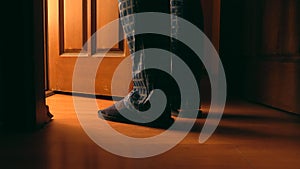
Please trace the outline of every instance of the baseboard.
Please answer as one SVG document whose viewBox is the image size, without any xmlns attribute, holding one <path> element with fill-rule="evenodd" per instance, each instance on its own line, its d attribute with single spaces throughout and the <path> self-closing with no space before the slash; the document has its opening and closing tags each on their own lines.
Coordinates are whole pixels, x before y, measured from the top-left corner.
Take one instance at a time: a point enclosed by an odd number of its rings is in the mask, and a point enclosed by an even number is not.
<svg viewBox="0 0 300 169">
<path fill-rule="evenodd" d="M 54 94 L 60 94 L 74 96 L 84 97 L 89 98 L 93 98 L 107 100 L 113 100 L 118 101 L 123 99 L 125 97 L 115 96 L 99 95 L 90 94 L 86 93 L 71 92 L 59 91 L 52 91 L 54 96 Z"/>
</svg>

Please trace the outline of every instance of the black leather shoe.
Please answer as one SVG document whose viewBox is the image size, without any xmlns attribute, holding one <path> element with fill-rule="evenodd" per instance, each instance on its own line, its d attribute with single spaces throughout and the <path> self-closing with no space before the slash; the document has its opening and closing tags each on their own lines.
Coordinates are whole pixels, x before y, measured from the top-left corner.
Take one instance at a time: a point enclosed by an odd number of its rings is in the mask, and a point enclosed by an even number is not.
<svg viewBox="0 0 300 169">
<path fill-rule="evenodd" d="M 167 128 L 171 126 L 173 124 L 174 120 L 171 116 L 171 111 L 169 107 L 167 107 L 160 117 L 159 117 L 153 121 L 148 123 L 140 123 L 132 121 L 124 117 L 119 111 L 124 112 L 128 113 L 126 114 L 134 113 L 125 106 L 123 100 L 122 100 L 120 101 L 119 101 L 113 105 L 105 109 L 101 110 L 98 111 L 98 114 L 99 118 L 103 118 L 106 120 L 117 122 L 132 124 L 134 124 L 144 126 L 159 128 Z M 139 112 L 140 110 L 144 110 L 146 109 L 145 106 L 139 106 Z M 141 118 L 147 118 L 145 115 L 141 114 Z M 143 113 L 142 111 L 139 113 Z"/>
</svg>

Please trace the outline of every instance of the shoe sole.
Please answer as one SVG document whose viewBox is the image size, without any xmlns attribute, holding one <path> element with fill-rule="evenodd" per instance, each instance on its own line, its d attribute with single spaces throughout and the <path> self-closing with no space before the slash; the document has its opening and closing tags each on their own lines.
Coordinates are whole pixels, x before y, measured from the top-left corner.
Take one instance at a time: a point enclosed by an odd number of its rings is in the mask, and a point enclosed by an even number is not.
<svg viewBox="0 0 300 169">
<path fill-rule="evenodd" d="M 149 127 L 156 128 L 164 128 L 164 129 L 168 128 L 174 123 L 174 119 L 172 118 L 171 118 L 167 120 L 166 119 L 162 120 L 158 120 L 148 123 L 137 123 L 129 120 L 123 117 L 110 116 L 110 115 L 105 114 L 100 111 L 98 111 L 98 117 L 102 119 L 114 122 L 119 122 L 128 124 L 132 124 L 136 125 Z M 101 112 L 101 116 L 100 114 Z"/>
</svg>

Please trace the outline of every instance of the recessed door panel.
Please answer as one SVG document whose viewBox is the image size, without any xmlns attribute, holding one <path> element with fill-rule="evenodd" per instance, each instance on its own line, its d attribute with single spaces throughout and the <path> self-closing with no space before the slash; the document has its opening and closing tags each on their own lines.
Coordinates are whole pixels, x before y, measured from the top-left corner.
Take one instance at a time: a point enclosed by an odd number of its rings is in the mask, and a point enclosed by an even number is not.
<svg viewBox="0 0 300 169">
<path fill-rule="evenodd" d="M 109 47 L 105 42 L 112 38 L 124 36 L 120 31 L 120 25 L 109 33 L 102 37 L 96 36 L 95 44 L 84 46 L 84 45 L 95 32 L 119 17 L 117 1 L 103 0 L 48 0 L 48 33 L 49 85 L 49 90 L 69 92 L 92 93 L 94 92 L 99 95 L 111 95 L 111 82 L 115 71 L 118 66 L 128 55 L 128 50 L 122 50 L 126 48 L 125 43 L 117 43 L 108 53 L 104 54 L 103 51 Z M 85 64 L 82 68 L 87 71 L 93 71 L 97 73 L 94 79 L 84 75 L 80 78 L 80 85 L 85 86 L 87 82 L 95 81 L 95 89 L 83 89 L 75 92 L 72 87 L 74 68 L 79 57 L 84 58 Z M 131 64 L 127 63 L 125 67 L 122 68 L 122 79 L 116 79 L 116 83 L 121 84 L 116 91 L 115 95 L 120 96 L 125 96 L 129 90 L 129 84 L 123 84 L 124 81 L 130 81 L 131 75 L 130 69 Z M 92 70 L 92 64 L 102 61 L 97 70 Z"/>
</svg>

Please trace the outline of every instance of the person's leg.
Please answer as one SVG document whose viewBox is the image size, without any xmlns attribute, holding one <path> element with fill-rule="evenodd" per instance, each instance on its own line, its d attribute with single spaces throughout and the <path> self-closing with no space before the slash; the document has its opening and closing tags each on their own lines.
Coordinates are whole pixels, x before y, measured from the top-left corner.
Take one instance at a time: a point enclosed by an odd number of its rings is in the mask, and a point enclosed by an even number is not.
<svg viewBox="0 0 300 169">
<path fill-rule="evenodd" d="M 172 91 L 168 89 L 170 89 L 170 85 L 175 83 L 170 74 L 157 69 L 149 69 L 145 71 L 148 81 L 150 92 L 154 89 L 160 89 L 166 94 L 168 102 L 166 106 L 170 106 L 171 95 Z M 141 34 L 136 37 L 136 50 L 142 50 L 152 48 L 156 49 L 160 49 L 170 51 L 170 45 L 171 37 L 158 34 Z M 164 14 L 170 14 L 170 0 L 153 0 L 149 1 L 145 0 L 137 0 L 138 11 L 136 11 L 140 13 L 145 12 L 156 12 Z M 163 66 L 168 68 L 170 73 L 171 69 L 171 55 L 159 56 L 163 60 L 150 60 L 154 58 L 153 57 L 145 54 L 145 58 L 148 62 L 149 60 L 158 64 L 163 64 Z M 171 31 L 171 27 L 170 20 L 167 21 L 169 32 Z M 155 21 L 151 21 L 159 27 L 161 24 Z M 137 27 L 143 28 L 141 25 Z M 136 24 L 140 24 L 137 21 Z M 163 23 L 164 25 L 167 23 Z"/>
<path fill-rule="evenodd" d="M 132 61 L 132 73 L 133 89 L 129 95 L 124 99 L 124 101 L 127 107 L 130 107 L 132 103 L 135 106 L 140 106 L 144 104 L 145 103 L 150 92 L 148 79 L 147 79 L 146 75 L 142 70 L 144 66 L 144 61 L 145 57 L 143 53 L 138 56 L 134 53 L 140 49 L 141 43 L 137 38 L 135 34 L 135 30 L 136 24 L 135 18 L 133 14 L 137 13 L 139 10 L 137 6 L 138 1 L 136 0 L 119 0 L 119 8 L 121 19 L 122 26 L 126 36 Z"/>
<path fill-rule="evenodd" d="M 142 71 L 142 69 L 146 67 L 145 63 L 145 59 L 151 59 L 151 56 L 147 56 L 142 52 L 138 55 L 134 52 L 148 48 L 153 48 L 157 47 L 166 48 L 165 45 L 169 46 L 169 40 L 161 38 L 151 34 L 139 35 L 137 36 L 134 34 L 137 23 L 134 16 L 130 14 L 133 14 L 143 12 L 168 12 L 169 8 L 168 0 L 154 0 L 150 1 L 140 0 L 119 0 L 119 6 L 121 18 L 121 22 L 125 33 L 127 37 L 128 44 L 131 55 L 132 61 L 132 67 L 133 89 L 128 96 L 121 101 L 110 107 L 106 109 L 98 111 L 104 116 L 105 119 L 109 120 L 127 122 L 131 122 L 125 119 L 119 112 L 120 109 L 127 111 L 134 111 L 138 110 L 141 111 L 145 110 L 149 108 L 149 98 L 153 89 L 157 88 L 157 83 L 158 76 L 156 72 L 150 71 Z M 168 104 L 165 110 L 161 116 L 157 120 L 158 123 L 166 123 L 170 122 L 171 116 L 170 110 Z M 128 17 L 125 19 L 121 17 L 127 16 Z"/>
<path fill-rule="evenodd" d="M 203 70 L 202 69 L 202 63 L 198 56 L 188 47 L 182 43 L 176 40 L 177 36 L 181 33 L 181 26 L 182 26 L 177 17 L 182 18 L 190 22 L 196 26 L 203 31 L 204 26 L 203 21 L 203 16 L 201 2 L 200 0 L 171 0 L 170 3 L 171 12 L 172 16 L 171 21 L 171 28 L 172 26 L 171 35 L 172 36 L 171 43 L 171 52 L 180 57 L 189 67 L 193 73 L 196 80 L 199 88 L 200 84 L 201 76 Z M 189 102 L 187 101 L 181 101 L 180 93 L 176 92 L 173 85 L 173 91 L 172 109 L 176 111 L 181 108 L 180 102 Z M 201 111 L 199 111 L 199 115 L 201 116 Z M 172 68 L 175 69 L 177 68 Z M 200 92 L 200 87 L 199 90 Z"/>
</svg>

